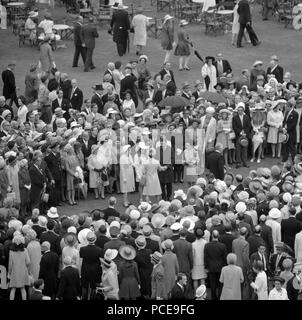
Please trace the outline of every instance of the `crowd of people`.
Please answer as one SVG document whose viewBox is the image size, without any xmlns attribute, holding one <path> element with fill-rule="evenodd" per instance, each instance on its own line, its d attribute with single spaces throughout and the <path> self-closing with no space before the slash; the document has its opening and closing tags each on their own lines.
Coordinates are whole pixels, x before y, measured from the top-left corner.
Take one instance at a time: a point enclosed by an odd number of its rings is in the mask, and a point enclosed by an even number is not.
<svg viewBox="0 0 302 320">
<path fill-rule="evenodd" d="M 302 213 L 301 201 L 302 183 L 301 120 L 302 101 L 301 86 L 279 65 L 278 56 L 272 56 L 268 68 L 264 68 L 262 61 L 256 61 L 251 70 L 244 69 L 237 78 L 233 73 L 231 63 L 219 52 L 216 57 L 208 56 L 202 66 L 200 78 L 193 83 L 185 82 L 180 87 L 169 62 L 170 46 L 162 69 L 150 71 L 148 55 L 143 54 L 123 66 L 122 61 L 110 62 L 101 82 L 92 86 L 93 94 L 81 91 L 81 85 L 53 63 L 32 64 L 25 76 L 25 90 L 23 95 L 18 94 L 14 71 L 17 63 L 11 62 L 2 73 L 3 94 L 0 98 L 0 247 L 1 297 L 14 300 L 19 291 L 22 299 L 96 299 L 117 300 L 150 299 L 293 300 L 301 299 L 302 283 Z M 78 215 L 60 215 L 60 205 L 76 206 L 78 201 L 86 201 L 90 191 L 103 207 Z M 189 69 L 185 53 L 189 40 L 181 29 L 176 53 L 181 57 L 180 70 Z M 232 173 L 232 168 L 249 167 L 248 161 L 259 163 L 258 167 L 245 175 Z M 272 157 L 283 166 L 262 167 L 259 162 Z M 122 194 L 124 211 L 117 210 L 117 199 L 111 194 Z M 140 203 L 131 203 L 127 196 L 132 193 L 138 193 Z M 176 183 L 181 183 L 181 189 L 172 191 Z M 94 67 L 90 59 L 88 68 Z M 104 198 L 109 206 L 104 208 Z"/>
</svg>

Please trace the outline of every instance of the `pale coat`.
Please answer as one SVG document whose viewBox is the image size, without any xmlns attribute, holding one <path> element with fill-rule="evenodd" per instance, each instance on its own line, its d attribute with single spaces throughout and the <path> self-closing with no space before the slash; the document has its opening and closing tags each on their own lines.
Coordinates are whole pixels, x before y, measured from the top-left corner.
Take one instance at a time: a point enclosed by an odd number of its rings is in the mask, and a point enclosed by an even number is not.
<svg viewBox="0 0 302 320">
<path fill-rule="evenodd" d="M 29 268 L 29 272 L 33 277 L 35 281 L 39 279 L 40 263 L 42 254 L 41 253 L 41 248 L 40 244 L 37 240 L 33 240 L 28 243 L 27 248 L 28 253 L 30 260 Z"/>
<path fill-rule="evenodd" d="M 257 291 L 258 300 L 268 300 L 268 293 L 267 280 L 267 276 L 265 272 L 263 271 L 262 271 L 257 274 L 257 275 L 254 283 L 257 290 L 256 293 Z"/>
<path fill-rule="evenodd" d="M 209 76 L 210 80 L 209 88 L 208 91 L 212 92 L 216 92 L 215 88 L 214 87 L 217 83 L 217 71 L 214 65 L 210 66 L 206 63 L 202 66 L 201 73 L 203 78 L 206 78 L 204 77 Z"/>
<path fill-rule="evenodd" d="M 244 280 L 244 278 L 243 273 L 241 268 L 235 265 L 229 265 L 224 267 L 223 266 L 220 277 L 220 281 L 223 285 L 222 292 L 220 298 L 220 300 L 241 300 L 241 284 Z"/>
<path fill-rule="evenodd" d="M 52 52 L 52 49 L 49 43 L 48 42 L 44 42 L 46 43 L 41 44 L 40 49 L 40 59 L 41 69 L 45 72 L 50 71 L 51 69 L 54 65 L 54 60 Z"/>
<path fill-rule="evenodd" d="M 271 227 L 272 229 L 272 235 L 274 243 L 279 242 L 281 242 L 281 227 L 280 223 L 275 220 L 271 219 L 269 219 L 264 223 L 267 225 Z"/>
<path fill-rule="evenodd" d="M 136 46 L 146 46 L 147 38 L 147 27 L 149 24 L 148 19 L 145 15 L 141 14 L 138 14 L 134 16 L 131 24 L 134 29 L 134 37 L 133 44 Z"/>
<path fill-rule="evenodd" d="M 168 295 L 174 286 L 176 281 L 176 277 L 179 272 L 179 267 L 178 260 L 176 254 L 169 250 L 166 250 L 162 257 L 162 264 L 164 268 L 164 283 L 166 291 Z"/>
<path fill-rule="evenodd" d="M 133 167 L 134 165 L 132 157 L 127 155 L 128 154 L 122 154 L 120 158 L 120 188 L 122 193 L 127 193 L 135 191 L 135 189 L 134 168 Z"/>
<path fill-rule="evenodd" d="M 302 231 L 300 231 L 300 232 L 296 234 L 294 247 L 295 253 L 296 262 L 302 262 Z"/>
<path fill-rule="evenodd" d="M 193 257 L 192 280 L 193 279 L 194 280 L 205 279 L 207 276 L 204 266 L 204 247 L 207 242 L 202 237 L 201 239 L 197 239 L 192 243 Z"/>
</svg>

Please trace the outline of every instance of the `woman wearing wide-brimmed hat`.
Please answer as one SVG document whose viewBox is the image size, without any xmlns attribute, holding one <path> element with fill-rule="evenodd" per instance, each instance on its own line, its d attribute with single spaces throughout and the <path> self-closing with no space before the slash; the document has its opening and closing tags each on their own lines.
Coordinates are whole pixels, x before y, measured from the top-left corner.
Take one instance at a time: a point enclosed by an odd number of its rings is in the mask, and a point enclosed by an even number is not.
<svg viewBox="0 0 302 320">
<path fill-rule="evenodd" d="M 148 17 L 143 14 L 143 9 L 142 7 L 138 7 L 136 13 L 137 11 L 137 14 L 133 16 L 132 20 L 131 25 L 134 30 L 134 35 L 133 44 L 138 47 L 137 48 L 136 54 L 137 56 L 141 54 L 142 54 L 143 47 L 145 47 L 147 42 L 147 28 L 149 25 L 149 21 Z"/>
<path fill-rule="evenodd" d="M 161 45 L 162 47 L 166 52 L 164 63 L 169 62 L 171 53 L 173 48 L 174 40 L 174 24 L 173 17 L 168 14 L 166 15 L 165 15 L 162 27 L 161 34 Z"/>
<path fill-rule="evenodd" d="M 152 268 L 152 264 L 150 260 L 150 256 L 152 253 L 151 249 L 146 248 L 147 242 L 146 243 L 146 239 L 142 234 L 135 239 L 135 243 L 137 248 L 137 254 L 135 258 L 138 268 L 140 278 L 141 290 L 141 295 L 145 298 L 150 298 L 151 296 L 151 280 L 150 282 L 153 266 Z"/>
<path fill-rule="evenodd" d="M 279 100 L 273 102 L 273 104 L 272 109 L 268 112 L 267 117 L 267 123 L 269 127 L 267 142 L 271 144 L 272 152 L 272 157 L 275 158 L 277 153 L 277 158 L 280 158 L 281 154 L 281 143 L 278 142 L 278 135 L 281 128 L 282 128 L 284 116 L 281 110 L 280 109 L 280 105 Z M 277 151 L 276 149 L 277 146 Z"/>
<path fill-rule="evenodd" d="M 151 262 L 153 266 L 153 268 L 151 276 L 151 288 L 152 292 L 151 295 L 151 299 L 162 300 L 167 299 L 167 289 L 165 285 L 165 269 L 162 263 L 162 255 L 160 252 L 156 251 L 151 255 Z M 173 286 L 175 283 L 175 277 L 174 282 Z"/>
<path fill-rule="evenodd" d="M 136 250 L 132 246 L 128 245 L 124 245 L 119 248 L 119 253 L 123 260 L 120 265 L 119 274 L 119 285 L 120 289 L 119 292 L 119 296 L 121 300 L 134 300 L 141 295 L 140 290 L 140 279 L 137 264 L 134 260 L 136 256 Z"/>
</svg>

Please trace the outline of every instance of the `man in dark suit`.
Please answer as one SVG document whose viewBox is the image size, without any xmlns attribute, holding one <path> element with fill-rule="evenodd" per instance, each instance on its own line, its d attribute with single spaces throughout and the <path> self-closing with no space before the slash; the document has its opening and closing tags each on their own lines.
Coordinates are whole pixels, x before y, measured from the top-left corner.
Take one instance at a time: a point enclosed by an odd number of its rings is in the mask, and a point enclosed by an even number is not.
<svg viewBox="0 0 302 320">
<path fill-rule="evenodd" d="M 52 102 L 52 111 L 54 112 L 55 109 L 60 108 L 65 111 L 64 117 L 68 118 L 67 117 L 68 115 L 68 111 L 70 107 L 70 105 L 69 100 L 64 98 L 63 95 L 63 91 L 60 89 L 57 94 L 58 98 L 53 101 Z"/>
<path fill-rule="evenodd" d="M 208 272 L 211 291 L 211 300 L 218 300 L 220 296 L 221 290 L 221 285 L 219 281 L 221 270 L 226 264 L 226 259 L 227 251 L 226 247 L 224 243 L 219 242 L 219 233 L 216 229 L 212 233 L 212 241 L 206 244 L 204 248 L 204 265 Z"/>
<path fill-rule="evenodd" d="M 171 69 L 171 63 L 169 62 L 165 62 L 162 71 L 161 69 L 159 73 L 161 77 L 161 80 L 164 80 L 164 76 L 167 74 L 169 74 L 171 78 L 172 82 L 174 82 L 175 85 L 175 80 L 173 71 Z"/>
<path fill-rule="evenodd" d="M 76 79 L 72 79 L 71 82 L 72 88 L 70 96 L 70 102 L 73 109 L 80 111 L 83 103 L 83 94 L 82 90 L 78 88 L 78 84 Z"/>
<path fill-rule="evenodd" d="M 113 62 L 109 62 L 107 66 L 107 68 L 104 73 L 104 76 L 108 74 L 111 76 L 111 83 L 114 87 L 115 86 L 115 82 L 113 78 L 113 71 L 115 68 L 115 64 Z"/>
<path fill-rule="evenodd" d="M 93 53 L 95 46 L 95 38 L 99 37 L 96 26 L 94 23 L 94 19 L 93 17 L 89 17 L 89 22 L 88 24 L 83 26 L 82 29 L 82 34 L 83 40 L 87 49 L 86 54 L 85 64 L 84 68 L 84 72 L 87 72 L 91 70 L 96 68 L 93 63 L 92 56 L 93 58 Z"/>
<path fill-rule="evenodd" d="M 177 276 L 176 283 L 172 289 L 170 295 L 170 299 L 173 300 L 182 300 L 186 299 L 185 293 L 185 289 L 187 282 L 187 277 L 185 274 L 181 273 L 180 272 Z"/>
<path fill-rule="evenodd" d="M 247 141 L 248 141 L 251 130 L 251 122 L 249 118 L 244 112 L 245 108 L 245 104 L 243 102 L 239 102 L 237 108 L 238 114 L 233 117 L 232 122 L 232 127 L 235 133 L 236 137 L 236 157 L 237 163 L 236 168 L 240 168 L 241 164 L 242 163 L 244 167 L 249 167 L 246 162 L 247 160 L 247 154 L 248 146 L 242 146 L 240 142 L 240 138 L 242 137 L 247 139 Z M 246 0 L 242 0 L 240 1 L 244 1 Z"/>
<path fill-rule="evenodd" d="M 166 83 L 163 80 L 160 84 L 160 89 L 156 91 L 153 99 L 154 103 L 158 105 L 160 101 L 161 101 L 165 98 L 170 95 L 170 93 L 167 89 Z"/>
<path fill-rule="evenodd" d="M 39 279 L 34 282 L 33 290 L 30 294 L 29 296 L 29 300 L 43 300 L 44 295 L 43 294 L 42 292 L 44 288 L 44 281 L 43 279 Z"/>
<path fill-rule="evenodd" d="M 227 254 L 232 253 L 232 242 L 237 238 L 231 233 L 232 228 L 230 224 L 226 224 L 228 225 L 225 225 L 225 232 L 219 236 L 219 242 L 225 244 L 227 252 Z"/>
<path fill-rule="evenodd" d="M 170 75 L 169 74 L 165 74 L 167 75 L 164 75 L 164 79 L 163 80 L 166 84 L 166 88 L 169 93 L 169 95 L 174 96 L 176 92 L 176 86 L 175 84 L 172 80 Z"/>
<path fill-rule="evenodd" d="M 250 266 L 254 266 L 253 265 L 255 261 L 260 261 L 262 262 L 264 267 L 264 270 L 267 274 L 269 271 L 269 261 L 268 257 L 266 253 L 266 248 L 264 242 L 263 244 L 259 244 L 259 245 L 256 252 L 255 252 L 251 255 L 250 256 Z"/>
<path fill-rule="evenodd" d="M 296 213 L 296 209 L 294 208 L 290 208 L 289 211 L 289 218 L 287 219 L 283 219 L 281 222 L 281 237 L 282 241 L 286 244 L 294 251 L 294 247 L 296 234 L 300 232 L 302 229 L 302 225 L 300 221 L 296 219 L 295 215 Z"/>
<path fill-rule="evenodd" d="M 103 105 L 102 98 L 103 86 L 101 84 L 97 84 L 92 87 L 94 93 L 92 97 L 91 98 L 91 104 L 95 104 L 94 103 L 98 106 L 98 112 L 101 114 L 103 114 Z"/>
<path fill-rule="evenodd" d="M 285 113 L 283 123 L 283 132 L 288 134 L 289 137 L 287 143 L 283 143 L 282 146 L 282 162 L 286 162 L 288 159 L 290 154 L 293 160 L 296 154 L 296 149 L 297 139 L 296 128 L 299 117 L 298 113 L 294 110 L 295 104 L 294 100 L 291 99 L 287 101 L 286 113 L 285 111 Z"/>
<path fill-rule="evenodd" d="M 146 248 L 150 250 L 153 254 L 156 251 L 160 252 L 159 243 L 158 241 L 152 239 L 151 237 L 152 233 L 152 229 L 149 225 L 145 225 L 142 230 L 142 232 L 144 236 L 146 239 Z"/>
<path fill-rule="evenodd" d="M 259 219 L 261 228 L 261 234 L 260 234 L 266 245 L 266 251 L 268 254 L 269 255 L 274 252 L 274 244 L 272 234 L 272 229 L 271 227 L 266 225 L 266 223 L 265 225 L 266 217 L 265 215 L 261 215 Z"/>
<path fill-rule="evenodd" d="M 278 83 L 283 83 L 283 77 L 284 71 L 283 67 L 279 66 L 278 61 L 279 63 L 279 61 L 276 55 L 272 55 L 274 56 L 271 56 L 270 67 L 267 68 L 267 72 L 266 76 L 270 75 L 270 74 L 274 75 Z"/>
<path fill-rule="evenodd" d="M 81 289 L 79 272 L 77 268 L 72 265 L 72 259 L 70 256 L 66 256 L 63 261 L 64 267 L 60 274 L 59 288 L 58 289 L 57 298 L 64 300 L 77 300 L 80 298 L 81 294 Z"/>
<path fill-rule="evenodd" d="M 58 143 L 54 143 L 50 146 L 51 150 L 51 153 L 49 154 L 44 158 L 55 182 L 52 194 L 52 198 L 50 202 L 50 205 L 55 207 L 60 206 L 61 185 L 62 177 L 61 157 L 60 154 L 59 145 Z"/>
<path fill-rule="evenodd" d="M 74 24 L 73 34 L 75 50 L 74 55 L 72 67 L 77 67 L 80 53 L 83 61 L 83 64 L 85 64 L 86 56 L 86 49 L 83 37 L 82 30 L 83 21 L 83 17 L 79 15 L 76 22 Z"/>
<path fill-rule="evenodd" d="M 218 78 L 222 77 L 226 77 L 227 75 L 232 73 L 232 69 L 228 60 L 223 59 L 223 57 L 222 53 L 218 53 L 217 56 L 217 60 L 215 60 L 213 64 L 215 67 L 217 71 L 217 74 Z"/>
<path fill-rule="evenodd" d="M 120 217 L 120 213 L 115 209 L 116 203 L 117 205 L 117 199 L 113 196 L 109 198 L 108 203 L 108 208 L 102 210 L 104 214 L 104 220 L 107 221 L 109 217 Z"/>
<path fill-rule="evenodd" d="M 54 299 L 57 292 L 57 286 L 59 266 L 59 258 L 58 254 L 50 250 L 51 244 L 47 241 L 43 241 L 45 242 L 41 242 L 41 247 L 42 255 L 40 263 L 39 278 L 44 280 L 44 287 L 43 294 L 50 297 L 52 299 Z"/>
<path fill-rule="evenodd" d="M 222 153 L 223 151 L 223 146 L 221 143 L 217 143 L 215 147 L 215 150 L 207 155 L 207 167 L 214 175 L 216 179 L 218 179 L 223 180 L 224 176 L 224 158 Z"/>
<path fill-rule="evenodd" d="M 46 226 L 47 227 L 47 231 L 43 232 L 40 237 L 40 242 L 41 244 L 46 241 L 50 243 L 51 247 L 50 248 L 51 251 L 56 253 L 59 256 L 61 254 L 60 237 L 59 235 L 54 232 L 54 229 L 56 225 L 55 221 L 53 219 L 49 219 Z"/>
<path fill-rule="evenodd" d="M 185 229 L 181 229 L 179 233 L 179 239 L 173 242 L 174 246 L 174 251 L 177 257 L 179 265 L 179 271 L 187 275 L 188 280 L 189 279 L 191 270 L 193 267 L 193 253 L 192 244 L 187 241 L 186 238 L 187 234 L 187 230 Z"/>
<path fill-rule="evenodd" d="M 261 233 L 262 229 L 260 225 L 256 225 L 258 226 L 255 226 L 255 232 L 247 238 L 247 242 L 249 243 L 249 252 L 250 256 L 257 251 L 260 245 L 266 246 L 265 242 L 264 241 L 261 236 Z"/>
<path fill-rule="evenodd" d="M 119 56 L 124 56 L 122 55 L 126 54 L 127 46 L 129 40 L 129 36 L 128 31 L 130 28 L 130 24 L 128 12 L 124 10 L 124 6 L 120 3 L 117 8 L 113 8 L 114 10 L 112 16 L 111 23 L 110 21 L 110 26 L 113 32 L 113 41 L 116 43 L 117 49 Z"/>
<path fill-rule="evenodd" d="M 95 244 L 97 246 L 104 250 L 104 245 L 111 240 L 106 236 L 107 231 L 106 226 L 102 225 L 99 228 L 96 241 Z"/>
<path fill-rule="evenodd" d="M 17 97 L 16 90 L 15 76 L 13 72 L 16 65 L 15 62 L 12 62 L 8 64 L 7 69 L 2 72 L 3 90 L 3 95 L 7 101 L 8 99 L 9 101 L 9 106 L 11 107 L 13 103 L 14 102 L 18 108 L 18 101 Z"/>
<path fill-rule="evenodd" d="M 131 67 L 127 66 L 129 67 L 125 67 L 125 71 L 124 72 L 125 76 L 121 81 L 120 91 L 120 95 L 121 99 L 124 99 L 125 97 L 125 93 L 128 89 L 131 92 L 133 101 L 137 103 L 136 85 L 135 86 L 136 79 L 132 74 L 131 75 L 132 71 Z"/>
<path fill-rule="evenodd" d="M 240 26 L 239 33 L 237 39 L 237 48 L 241 48 L 242 44 L 241 43 L 245 28 L 246 29 L 248 33 L 253 46 L 256 46 L 260 44 L 260 42 L 257 37 L 252 27 L 250 8 L 248 0 L 240 0 L 237 11 L 239 15 L 239 20 Z"/>
</svg>

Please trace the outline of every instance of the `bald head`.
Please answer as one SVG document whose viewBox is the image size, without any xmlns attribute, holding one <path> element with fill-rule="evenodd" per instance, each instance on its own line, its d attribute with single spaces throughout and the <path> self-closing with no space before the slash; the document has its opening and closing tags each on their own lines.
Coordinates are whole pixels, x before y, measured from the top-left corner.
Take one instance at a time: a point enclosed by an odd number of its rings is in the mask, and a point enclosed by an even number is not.
<svg viewBox="0 0 302 320">
<path fill-rule="evenodd" d="M 256 234 L 260 234 L 262 230 L 261 226 L 260 225 L 256 225 L 255 228 L 255 232 Z"/>
<path fill-rule="evenodd" d="M 109 62 L 107 67 L 108 67 L 109 70 L 113 71 L 115 68 L 115 64 L 113 62 Z"/>
<path fill-rule="evenodd" d="M 240 235 L 242 236 L 246 236 L 247 232 L 247 228 L 246 227 L 242 227 L 241 229 L 240 227 Z"/>
<path fill-rule="evenodd" d="M 212 234 L 212 238 L 214 239 L 218 239 L 219 236 L 219 232 L 217 230 L 213 230 Z"/>
</svg>

